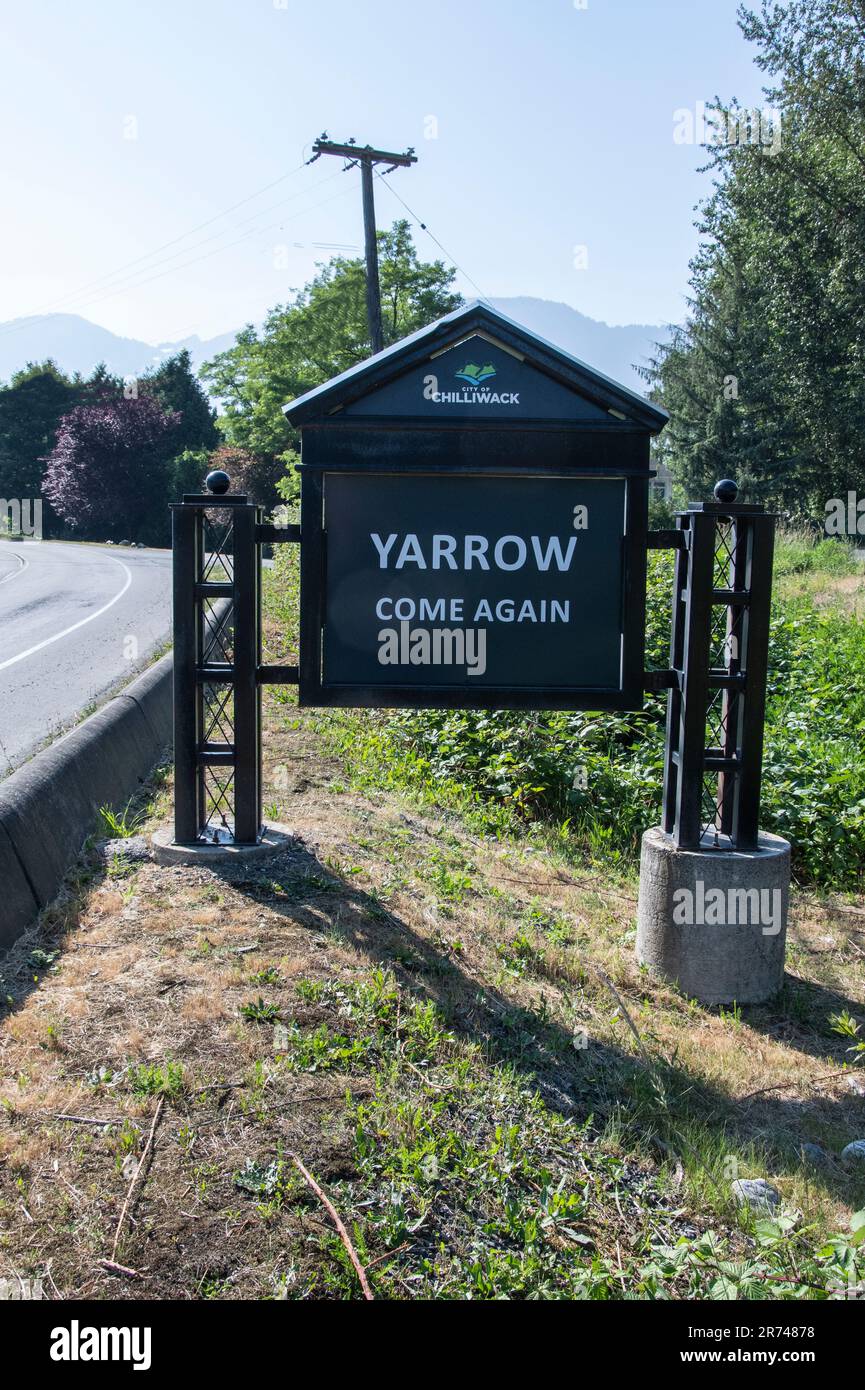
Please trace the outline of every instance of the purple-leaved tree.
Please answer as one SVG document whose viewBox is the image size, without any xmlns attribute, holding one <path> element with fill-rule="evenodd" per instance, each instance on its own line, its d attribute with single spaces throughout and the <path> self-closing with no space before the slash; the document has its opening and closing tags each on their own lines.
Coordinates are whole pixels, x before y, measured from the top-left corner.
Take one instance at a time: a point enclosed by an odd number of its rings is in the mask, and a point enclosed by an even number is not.
<svg viewBox="0 0 865 1390">
<path fill-rule="evenodd" d="M 166 410 L 148 393 L 133 399 L 107 397 L 95 404 L 78 406 L 61 419 L 54 447 L 44 463 L 43 492 L 61 518 L 73 529 L 97 538 L 120 539 L 126 536 L 164 544 L 167 536 L 167 504 L 175 499 L 171 485 L 172 438 L 181 419 L 179 412 Z"/>
</svg>

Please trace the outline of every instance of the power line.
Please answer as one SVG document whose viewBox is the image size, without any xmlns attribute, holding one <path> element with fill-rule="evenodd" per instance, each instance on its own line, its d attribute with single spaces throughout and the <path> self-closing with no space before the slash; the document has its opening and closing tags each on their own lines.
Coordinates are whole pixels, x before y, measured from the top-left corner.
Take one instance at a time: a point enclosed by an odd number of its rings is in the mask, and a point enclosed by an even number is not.
<svg viewBox="0 0 865 1390">
<path fill-rule="evenodd" d="M 154 281 L 196 264 L 240 244 L 255 235 L 279 227 L 292 220 L 347 195 L 352 189 L 343 189 L 330 198 L 324 199 L 308 208 L 304 208 L 291 218 L 282 218 L 273 223 L 261 228 L 253 228 L 234 241 L 215 248 L 211 251 L 151 276 L 134 284 L 117 286 L 89 301 L 89 304 L 97 304 L 118 294 L 137 290 Z"/>
<path fill-rule="evenodd" d="M 146 270 L 151 270 L 193 250 L 197 249 L 220 237 L 231 233 L 276 209 L 283 206 L 310 191 L 314 191 L 336 175 L 332 175 L 319 181 L 308 189 L 301 189 L 291 194 L 286 198 L 278 201 L 265 208 L 260 209 L 231 226 L 217 231 L 190 246 L 181 249 L 147 267 Z M 140 257 L 140 261 L 158 253 L 154 252 L 149 253 L 147 257 Z M 116 272 L 103 278 L 111 280 Z M 176 238 L 180 240 L 184 238 Z"/>
<path fill-rule="evenodd" d="M 477 284 L 460 265 L 428 227 L 409 206 L 386 179 L 385 174 L 379 174 L 378 178 L 383 181 L 393 196 L 399 201 L 415 222 L 431 239 L 439 248 L 455 268 L 474 288 L 483 302 L 490 304 L 490 301 Z"/>
<path fill-rule="evenodd" d="M 39 316 L 45 309 L 52 309 L 58 304 L 64 304 L 70 299 L 75 300 L 92 288 L 102 285 L 106 280 L 110 280 L 193 235 L 265 193 L 280 183 L 302 171 L 307 166 L 305 161 L 299 165 L 185 232 L 122 265 L 114 270 L 85 283 L 77 289 L 48 302 L 41 308 L 37 308 L 28 318 Z M 7 325 L 4 331 L 10 331 L 11 326 Z"/>
<path fill-rule="evenodd" d="M 223 228 L 193 244 L 180 249 L 142 269 L 149 271 L 167 263 L 225 235 L 230 234 L 243 226 L 292 201 L 296 198 L 312 190 L 308 189 L 301 189 L 285 198 L 265 208 L 258 210 L 250 216 L 242 219 L 232 227 Z M 72 292 L 64 297 L 67 301 L 72 300 L 72 305 L 67 305 L 68 309 L 84 296 L 84 304 L 79 307 L 87 307 L 88 303 L 97 302 L 103 297 L 101 292 L 96 298 L 87 299 L 84 291 Z M 111 288 L 120 291 L 129 280 L 125 275 L 117 286 L 104 285 L 103 289 Z M 338 176 L 334 174 L 318 181 L 311 189 L 316 189 Z M 25 325 L 6 325 L 3 333 L 14 332 Z M 113 277 L 121 273 L 117 271 L 100 278 L 109 283 Z M 47 317 L 54 317 L 65 310 L 59 310 Z M 99 281 L 92 282 L 94 288 L 99 287 Z M 140 257 L 138 261 L 143 261 L 149 257 Z M 157 253 L 151 251 L 150 256 Z"/>
<path fill-rule="evenodd" d="M 193 257 L 155 275 L 147 274 L 145 279 L 124 279 L 118 284 L 106 288 L 76 307 L 82 309 L 91 307 L 119 294 L 136 290 L 155 280 L 198 263 L 224 250 L 230 249 L 260 232 L 271 230 L 320 207 L 336 199 L 324 199 L 300 210 L 293 218 L 282 218 L 264 227 L 254 227 L 233 241 L 217 247 L 201 256 Z M 237 228 L 226 229 L 200 241 L 192 247 L 186 247 L 166 258 L 142 269 L 148 272 L 163 264 L 189 252 L 226 233 Z M 29 319 L 19 323 L 9 324 L 0 329 L 0 337 L 25 329 Z M 291 200 L 298 194 L 253 214 L 253 218 L 243 219 L 237 226 L 260 217 Z M 356 250 L 354 246 L 330 243 L 312 243 L 324 250 Z M 330 181 L 337 175 L 330 175 L 313 186 L 317 188 Z M 46 320 L 59 316 L 62 310 L 45 316 Z M 345 195 L 346 190 L 341 190 L 335 197 L 341 197 Z"/>
</svg>

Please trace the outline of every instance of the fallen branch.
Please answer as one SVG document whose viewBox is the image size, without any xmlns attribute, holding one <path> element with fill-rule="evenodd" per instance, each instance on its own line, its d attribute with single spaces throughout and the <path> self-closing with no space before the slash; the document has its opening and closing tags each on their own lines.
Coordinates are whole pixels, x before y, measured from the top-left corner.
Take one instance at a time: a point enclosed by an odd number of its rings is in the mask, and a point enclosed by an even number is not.
<svg viewBox="0 0 865 1390">
<path fill-rule="evenodd" d="M 212 1091 L 225 1091 L 233 1089 L 238 1089 L 247 1087 L 249 1083 L 245 1080 L 226 1083 L 212 1083 L 197 1090 L 191 1093 L 190 1100 Z"/>
<path fill-rule="evenodd" d="M 44 1277 L 48 1279 L 54 1292 L 53 1293 L 54 1300 L 62 1301 L 62 1296 L 53 1278 L 51 1270 L 52 1260 L 49 1259 L 46 1265 Z"/>
<path fill-rule="evenodd" d="M 598 967 L 581 960 L 580 965 L 596 975 L 613 996 L 626 1022 L 636 1041 L 642 1059 L 647 1068 L 651 1068 L 653 1064 L 647 1052 L 637 1029 L 618 991 L 604 971 Z"/>
<path fill-rule="evenodd" d="M 109 1272 L 121 1275 L 130 1278 L 139 1279 L 143 1276 L 136 1270 L 122 1265 L 112 1260 L 103 1258 L 98 1260 L 97 1264 Z"/>
<path fill-rule="evenodd" d="M 374 1302 L 374 1297 L 368 1282 L 365 1270 L 349 1237 L 346 1229 L 336 1209 L 319 1185 L 296 1154 L 291 1153 L 290 1157 L 308 1185 L 319 1199 L 332 1219 L 343 1245 L 358 1276 L 365 1299 Z"/>
<path fill-rule="evenodd" d="M 122 1119 L 110 1117 L 106 1118 L 80 1116 L 72 1114 L 53 1112 L 43 1112 L 52 1118 L 56 1118 L 63 1121 L 104 1127 L 109 1126 L 116 1126 L 124 1124 Z"/>
<path fill-rule="evenodd" d="M 131 1181 L 115 1233 L 111 1257 L 111 1264 L 115 1263 L 119 1243 L 124 1224 L 131 1207 L 132 1198 L 151 1152 L 155 1134 L 165 1103 L 165 1094 L 160 1096 L 151 1127 L 141 1158 Z"/>
<path fill-rule="evenodd" d="M 638 897 L 618 893 L 605 887 L 600 889 L 597 882 L 575 878 L 557 873 L 553 877 L 541 881 L 537 875 L 533 875 L 533 885 L 542 888 L 550 888 L 558 885 L 567 887 L 586 888 L 595 892 L 600 896 L 611 898 L 618 901 L 627 903 L 631 906 L 636 906 Z M 524 887 L 528 884 L 526 876 L 517 877 L 503 873 L 497 872 L 497 876 L 505 881 L 516 883 Z M 533 866 L 527 865 L 527 870 Z"/>
<path fill-rule="evenodd" d="M 435 1091 L 441 1092 L 451 1088 L 446 1085 L 438 1084 L 433 1082 L 414 1064 L 408 1058 L 403 1058 L 405 1063 L 421 1080 L 427 1087 Z"/>
<path fill-rule="evenodd" d="M 854 1075 L 853 1068 L 845 1068 L 804 1078 L 804 1083 L 796 1079 L 790 1079 L 752 1091 L 734 1099 L 736 1103 L 741 1103 L 754 1097 L 789 1087 L 794 1088 L 799 1085 L 812 1083 L 837 1077 Z"/>
</svg>

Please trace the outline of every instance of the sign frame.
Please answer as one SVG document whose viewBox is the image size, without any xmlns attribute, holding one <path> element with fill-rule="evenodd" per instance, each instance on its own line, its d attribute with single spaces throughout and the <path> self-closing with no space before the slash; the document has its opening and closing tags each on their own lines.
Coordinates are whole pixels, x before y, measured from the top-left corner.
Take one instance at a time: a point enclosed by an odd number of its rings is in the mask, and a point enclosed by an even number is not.
<svg viewBox="0 0 865 1390">
<path fill-rule="evenodd" d="M 302 465 L 300 658 L 299 667 L 299 705 L 336 707 L 611 710 L 637 710 L 643 708 L 647 543 L 647 490 L 640 475 L 591 471 L 559 473 L 537 470 L 528 476 L 574 480 L 605 478 L 626 484 L 626 515 L 623 554 L 621 633 L 623 637 L 621 681 L 618 687 L 517 685 L 507 686 L 435 686 L 330 682 L 322 666 L 327 597 L 327 478 L 335 473 L 355 470 Z M 406 465 L 364 470 L 369 478 L 407 475 L 447 479 L 454 473 Z M 496 477 L 527 477 L 525 468 L 505 470 L 460 470 L 462 476 L 482 478 L 494 488 Z"/>
<path fill-rule="evenodd" d="M 535 335 L 482 302 L 468 304 L 283 407 L 287 418 L 301 433 L 301 596 L 299 702 L 302 706 L 626 710 L 643 709 L 650 438 L 666 424 L 666 412 Z M 483 687 L 332 681 L 323 665 L 327 606 L 328 478 L 345 471 L 360 475 L 455 477 L 483 477 L 491 488 L 503 477 L 625 480 L 627 503 L 623 543 L 622 602 L 618 631 L 623 643 L 620 683 L 616 687 L 512 684 Z M 490 381 L 475 391 L 470 372 Z M 462 366 L 474 357 L 485 366 Z"/>
</svg>

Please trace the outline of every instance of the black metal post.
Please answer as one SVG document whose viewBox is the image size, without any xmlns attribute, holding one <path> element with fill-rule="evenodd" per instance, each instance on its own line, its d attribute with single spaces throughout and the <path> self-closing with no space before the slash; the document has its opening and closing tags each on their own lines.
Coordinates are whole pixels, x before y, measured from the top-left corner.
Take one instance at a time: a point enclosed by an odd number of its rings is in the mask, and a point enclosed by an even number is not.
<svg viewBox="0 0 865 1390">
<path fill-rule="evenodd" d="M 261 709 L 258 669 L 260 657 L 260 563 L 256 529 L 261 519 L 261 509 L 255 506 L 243 506 L 234 513 L 234 599 L 235 615 L 233 683 L 234 687 L 234 841 L 239 844 L 257 843 L 261 828 L 261 778 L 260 739 Z"/>
<path fill-rule="evenodd" d="M 679 848 L 694 849 L 700 846 L 703 769 L 708 691 L 715 520 L 711 515 L 697 512 L 690 517 L 690 539 L 687 581 L 683 596 L 685 637 L 682 670 L 680 718 L 678 722 L 676 755 L 678 771 L 675 808 L 675 833 Z"/>
<path fill-rule="evenodd" d="M 197 695 L 196 670 L 197 656 L 195 583 L 199 567 L 198 552 L 200 517 L 198 509 L 187 504 L 179 504 L 172 509 L 173 585 L 173 695 L 175 798 L 174 823 L 175 842 L 182 844 L 195 842 L 198 835 Z"/>
<path fill-rule="evenodd" d="M 737 596 L 727 607 L 723 656 L 725 670 L 731 682 L 722 691 L 723 754 L 727 765 L 718 775 L 718 799 L 721 835 L 731 840 L 738 821 L 737 806 L 741 778 L 737 774 L 734 767 L 740 745 L 743 704 L 740 698 L 741 693 L 744 649 L 743 620 L 746 610 L 738 600 L 748 589 L 746 561 L 749 543 L 747 522 L 731 517 L 728 530 L 732 540 L 727 577 L 730 596 Z"/>
<path fill-rule="evenodd" d="M 677 551 L 671 644 L 671 687 L 668 702 L 662 827 L 680 849 L 754 850 L 758 844 L 759 815 L 775 518 L 758 506 L 736 503 L 737 486 L 726 479 L 716 486 L 714 503 L 693 505 L 676 519 L 685 542 Z M 722 662 L 711 664 L 713 614 L 725 608 Z M 715 791 L 706 792 L 706 778 L 714 779 Z"/>
<path fill-rule="evenodd" d="M 307 469 L 303 475 L 301 502 L 301 529 L 303 537 L 300 559 L 302 601 L 300 608 L 299 660 L 300 704 L 304 703 L 304 690 L 317 686 L 321 681 L 323 613 L 321 606 L 325 586 L 323 582 L 325 555 L 323 532 L 323 484 L 319 470 Z"/>
<path fill-rule="evenodd" d="M 684 665 L 685 637 L 685 608 L 684 599 L 688 576 L 689 556 L 684 543 L 676 549 L 672 610 L 670 667 L 673 680 L 668 698 L 665 741 L 664 778 L 662 806 L 662 828 L 666 834 L 672 835 L 675 829 L 678 779 L 678 747 L 682 705 L 682 692 L 679 675 Z M 677 535 L 687 544 L 690 536 L 685 517 L 677 517 Z"/>
<path fill-rule="evenodd" d="M 749 537 L 745 581 L 749 600 L 743 614 L 742 645 L 744 664 L 744 686 L 740 700 L 739 751 L 741 770 L 738 785 L 738 823 L 737 848 L 754 850 L 757 846 L 763 750 L 775 521 L 772 515 L 753 516 L 748 525 Z"/>
<path fill-rule="evenodd" d="M 173 525 L 175 804 L 175 842 L 179 844 L 255 844 L 261 831 L 260 696 L 260 558 L 258 529 L 262 510 L 241 496 L 226 495 L 230 484 L 227 475 L 218 470 L 207 477 L 208 495 L 187 495 L 172 508 Z"/>
</svg>

